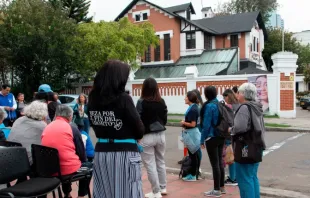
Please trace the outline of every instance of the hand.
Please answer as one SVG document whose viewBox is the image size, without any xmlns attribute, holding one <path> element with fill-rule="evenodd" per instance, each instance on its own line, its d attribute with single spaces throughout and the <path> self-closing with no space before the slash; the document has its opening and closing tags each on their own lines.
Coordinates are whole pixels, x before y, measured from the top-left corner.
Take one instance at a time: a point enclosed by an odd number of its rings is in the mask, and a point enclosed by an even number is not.
<svg viewBox="0 0 310 198">
<path fill-rule="evenodd" d="M 205 149 L 205 145 L 203 144 L 201 144 L 201 149 Z"/>
<path fill-rule="evenodd" d="M 183 119 L 181 122 L 180 120 L 181 125 L 183 126 L 185 122 Z"/>
<path fill-rule="evenodd" d="M 10 111 L 14 111 L 15 110 L 12 106 L 12 108 L 10 108 Z"/>
<path fill-rule="evenodd" d="M 4 107 L 5 110 L 10 111 L 11 108 L 9 107 Z"/>
<path fill-rule="evenodd" d="M 231 129 L 233 128 L 229 127 L 228 129 L 228 133 L 231 133 Z"/>
</svg>

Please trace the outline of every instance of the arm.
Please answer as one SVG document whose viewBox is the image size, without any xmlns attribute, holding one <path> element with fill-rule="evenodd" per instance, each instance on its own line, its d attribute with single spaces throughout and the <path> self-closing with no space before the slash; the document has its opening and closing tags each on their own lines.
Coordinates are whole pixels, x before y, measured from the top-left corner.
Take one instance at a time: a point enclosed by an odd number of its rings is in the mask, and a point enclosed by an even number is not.
<svg viewBox="0 0 310 198">
<path fill-rule="evenodd" d="M 142 101 L 144 100 L 140 99 L 137 101 L 137 103 L 136 108 L 140 116 L 142 115 L 143 108 L 142 107 Z"/>
<path fill-rule="evenodd" d="M 79 157 L 79 158 L 82 163 L 85 162 L 86 162 L 86 153 L 84 145 L 80 131 L 75 126 L 71 124 L 71 126 L 73 134 L 73 139 L 75 146 L 76 153 Z"/>
<path fill-rule="evenodd" d="M 134 132 L 135 132 L 135 137 L 137 140 L 142 139 L 143 135 L 145 131 L 145 128 L 139 114 L 134 105 L 132 98 L 128 95 L 126 95 L 125 98 L 126 98 L 125 105 L 125 109 L 128 121 L 132 124 Z"/>
<path fill-rule="evenodd" d="M 166 125 L 167 124 L 168 110 L 165 102 L 163 99 L 164 109 L 163 120 L 163 124 Z"/>
<path fill-rule="evenodd" d="M 11 110 L 16 110 L 17 109 L 17 105 L 14 95 L 12 93 L 13 99 L 13 108 L 12 106 L 13 109 Z"/>
<path fill-rule="evenodd" d="M 203 127 L 201 131 L 201 144 L 204 144 L 205 139 L 210 136 L 210 132 L 212 125 L 215 125 L 219 115 L 218 109 L 216 108 L 215 104 L 208 104 L 210 105 L 206 105 L 203 118 Z"/>
<path fill-rule="evenodd" d="M 235 116 L 234 121 L 234 126 L 230 129 L 231 135 L 236 135 L 238 134 L 247 132 L 247 131 L 249 127 L 250 118 L 250 114 L 247 106 L 245 105 L 243 105 L 239 110 Z"/>
<path fill-rule="evenodd" d="M 188 121 L 184 122 L 186 121 L 181 121 L 182 126 L 184 127 L 188 127 L 192 128 L 196 127 L 197 121 L 199 117 L 199 115 L 198 108 L 196 108 L 192 107 L 189 111 L 186 116 L 186 120 Z"/>
</svg>

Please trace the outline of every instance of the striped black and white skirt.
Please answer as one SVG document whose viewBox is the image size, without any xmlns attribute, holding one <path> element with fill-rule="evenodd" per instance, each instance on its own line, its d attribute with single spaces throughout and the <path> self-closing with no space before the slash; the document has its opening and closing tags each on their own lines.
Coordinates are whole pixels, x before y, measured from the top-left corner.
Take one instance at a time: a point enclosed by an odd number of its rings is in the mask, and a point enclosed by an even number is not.
<svg viewBox="0 0 310 198">
<path fill-rule="evenodd" d="M 143 198 L 142 182 L 141 165 L 141 158 L 140 153 L 136 152 L 131 152 L 126 151 L 122 152 L 96 152 L 94 160 L 94 170 L 93 175 L 94 179 L 93 192 L 93 197 L 96 198 Z"/>
</svg>

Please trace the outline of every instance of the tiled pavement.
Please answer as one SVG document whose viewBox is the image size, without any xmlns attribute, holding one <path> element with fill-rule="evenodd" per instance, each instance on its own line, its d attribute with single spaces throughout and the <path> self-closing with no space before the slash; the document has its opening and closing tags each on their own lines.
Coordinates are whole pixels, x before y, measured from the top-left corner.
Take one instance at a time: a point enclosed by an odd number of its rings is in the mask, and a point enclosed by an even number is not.
<svg viewBox="0 0 310 198">
<path fill-rule="evenodd" d="M 167 174 L 167 183 L 168 181 L 167 188 L 168 194 L 167 196 L 163 196 L 163 198 L 200 198 L 204 197 L 203 192 L 210 190 L 213 186 L 213 181 L 211 180 L 200 180 L 196 182 L 185 182 L 179 179 L 177 175 L 171 174 Z M 224 198 L 239 198 L 240 196 L 239 197 L 238 187 L 226 187 L 227 194 L 222 196 Z M 142 175 L 143 183 L 143 187 L 144 193 L 147 193 L 151 191 L 151 187 L 150 184 L 147 179 L 147 175 L 144 169 L 143 171 L 143 177 Z M 72 185 L 73 191 L 72 189 L 72 194 L 73 198 L 77 198 L 77 187 L 78 183 L 73 183 Z M 48 198 L 52 198 L 52 195 L 49 195 Z M 91 188 L 92 190 L 92 186 L 91 184 Z"/>
</svg>

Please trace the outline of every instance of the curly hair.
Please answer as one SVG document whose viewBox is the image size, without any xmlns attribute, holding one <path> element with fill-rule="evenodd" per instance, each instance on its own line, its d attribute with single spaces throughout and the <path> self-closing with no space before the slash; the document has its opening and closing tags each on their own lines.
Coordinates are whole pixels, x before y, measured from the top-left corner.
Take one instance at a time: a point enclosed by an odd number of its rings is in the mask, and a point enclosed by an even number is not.
<svg viewBox="0 0 310 198">
<path fill-rule="evenodd" d="M 47 117 L 48 113 L 48 111 L 47 104 L 40 101 L 33 101 L 33 102 L 26 106 L 25 105 L 24 112 L 25 116 L 36 120 L 40 120 L 40 121 Z"/>
</svg>

